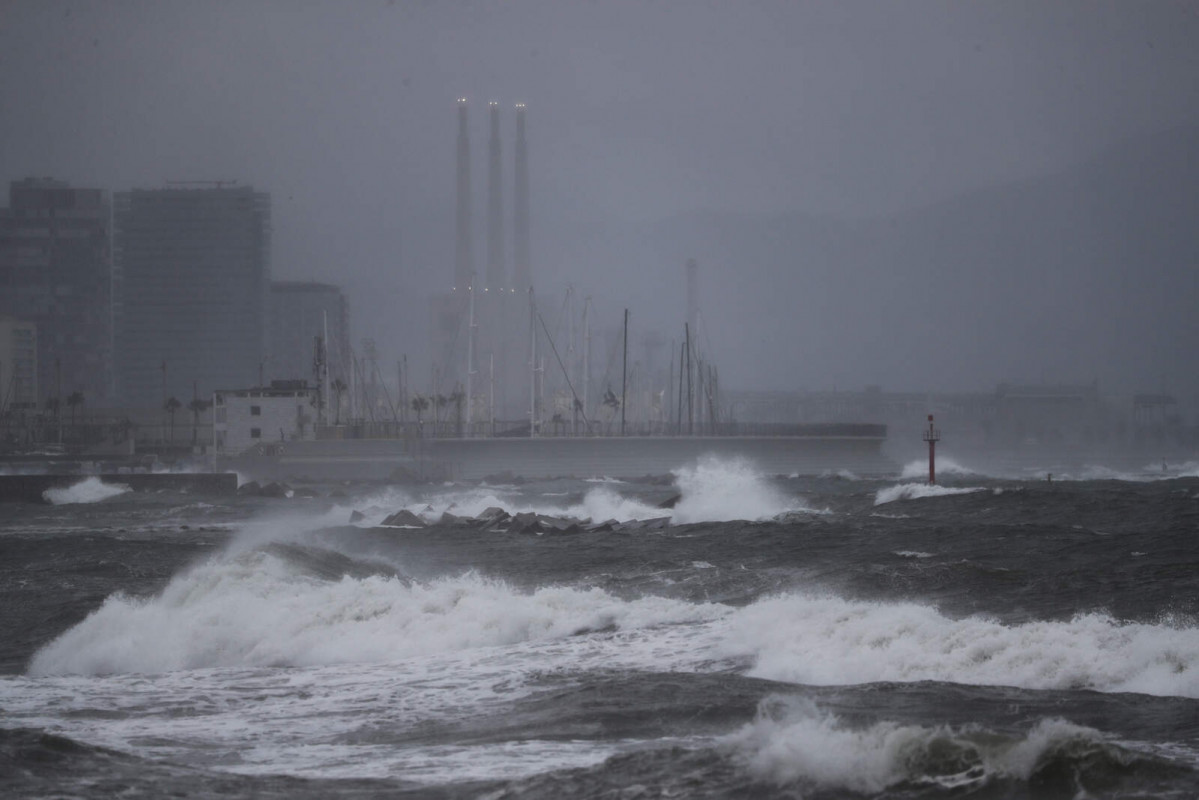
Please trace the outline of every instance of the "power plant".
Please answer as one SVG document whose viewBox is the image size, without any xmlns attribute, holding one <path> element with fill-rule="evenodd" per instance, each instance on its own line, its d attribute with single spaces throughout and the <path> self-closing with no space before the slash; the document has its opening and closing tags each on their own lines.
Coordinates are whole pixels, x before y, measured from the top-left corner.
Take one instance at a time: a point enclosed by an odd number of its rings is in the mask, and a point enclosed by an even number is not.
<svg viewBox="0 0 1199 800">
<path fill-rule="evenodd" d="M 468 101 L 459 97 L 457 107 L 454 268 L 450 290 L 432 298 L 432 364 L 431 387 L 433 396 L 451 396 L 464 405 L 462 417 L 469 423 L 473 420 L 516 417 L 526 398 L 523 391 L 529 350 L 528 315 L 531 291 L 529 185 L 525 103 L 516 104 L 516 135 L 514 155 L 513 223 L 511 272 L 508 265 L 503 169 L 503 146 L 500 103 L 488 102 L 489 118 L 486 206 L 486 267 L 481 281 L 474 262 L 473 195 Z"/>
</svg>

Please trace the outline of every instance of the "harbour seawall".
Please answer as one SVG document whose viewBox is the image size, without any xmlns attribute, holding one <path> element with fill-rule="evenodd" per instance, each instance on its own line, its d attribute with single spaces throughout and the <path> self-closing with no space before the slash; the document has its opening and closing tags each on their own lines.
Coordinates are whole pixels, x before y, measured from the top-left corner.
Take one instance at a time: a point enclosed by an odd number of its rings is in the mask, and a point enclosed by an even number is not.
<svg viewBox="0 0 1199 800">
<path fill-rule="evenodd" d="M 630 478 L 650 474 L 659 476 L 708 456 L 747 459 L 766 474 L 812 474 L 845 469 L 861 475 L 891 474 L 898 468 L 881 453 L 882 436 L 749 436 L 681 437 L 564 437 L 496 439 L 438 439 L 426 443 L 426 458 L 443 466 L 454 479 L 479 480 L 491 475 L 510 475 L 532 478 L 564 476 Z"/>
<path fill-rule="evenodd" d="M 827 471 L 848 470 L 863 476 L 895 474 L 899 466 L 881 451 L 886 439 L 886 426 L 870 424 L 825 424 L 821 425 L 757 426 L 766 430 L 747 430 L 727 435 L 602 435 L 580 436 L 556 435 L 501 435 L 486 437 L 411 437 L 384 439 L 322 439 L 284 443 L 221 461 L 222 465 L 256 480 L 481 480 L 493 475 L 533 479 L 564 476 L 587 477 L 640 477 L 648 474 L 663 475 L 707 456 L 748 459 L 766 474 L 820 474 Z"/>
</svg>

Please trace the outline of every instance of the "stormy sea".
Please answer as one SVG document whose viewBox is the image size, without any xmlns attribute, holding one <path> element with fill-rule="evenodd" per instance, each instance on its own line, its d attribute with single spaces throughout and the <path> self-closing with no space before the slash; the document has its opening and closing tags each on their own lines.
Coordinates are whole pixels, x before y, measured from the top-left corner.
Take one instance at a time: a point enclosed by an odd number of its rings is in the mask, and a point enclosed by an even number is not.
<svg viewBox="0 0 1199 800">
<path fill-rule="evenodd" d="M 426 485 L 296 484 L 281 497 L 136 492 L 92 478 L 49 494 L 47 503 L 0 506 L 0 794 L 5 797 L 834 798 L 1192 798 L 1199 786 L 1199 464 L 1118 473 L 1097 468 L 1056 475 L 990 475 L 943 463 L 940 484 L 928 487 L 918 463 L 887 477 L 762 475 L 744 461 L 705 461 L 669 475 L 624 481 L 599 476 L 535 482 Z"/>
</svg>

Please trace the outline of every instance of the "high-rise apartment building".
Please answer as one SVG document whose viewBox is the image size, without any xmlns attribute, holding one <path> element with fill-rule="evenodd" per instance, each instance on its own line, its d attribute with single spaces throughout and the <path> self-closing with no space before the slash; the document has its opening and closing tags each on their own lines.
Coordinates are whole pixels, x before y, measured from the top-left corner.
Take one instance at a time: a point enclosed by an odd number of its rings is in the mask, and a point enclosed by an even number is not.
<svg viewBox="0 0 1199 800">
<path fill-rule="evenodd" d="M 0 416 L 10 411 L 33 410 L 38 409 L 37 328 L 34 322 L 0 314 Z"/>
<path fill-rule="evenodd" d="M 350 351 L 348 302 L 339 287 L 323 283 L 280 281 L 271 283 L 270 302 L 271 309 L 269 345 L 262 385 L 269 385 L 270 379 L 285 380 L 301 379 L 316 383 L 313 372 L 315 337 L 327 338 L 330 376 L 347 381 Z"/>
<path fill-rule="evenodd" d="M 110 394 L 111 338 L 110 294 L 111 282 L 109 205 L 101 189 L 73 188 L 63 181 L 30 178 L 10 183 L 8 208 L 0 210 L 0 312 L 36 323 L 38 379 L 34 389 L 41 400 L 82 391 L 88 403 L 100 400 Z"/>
<path fill-rule="evenodd" d="M 271 231 L 269 194 L 246 187 L 217 185 L 213 188 L 136 190 L 114 194 L 114 289 L 115 361 L 118 393 L 125 403 L 158 406 L 172 396 L 185 403 L 195 390 L 204 398 L 216 389 L 254 386 L 262 369 L 267 346 Z"/>
</svg>

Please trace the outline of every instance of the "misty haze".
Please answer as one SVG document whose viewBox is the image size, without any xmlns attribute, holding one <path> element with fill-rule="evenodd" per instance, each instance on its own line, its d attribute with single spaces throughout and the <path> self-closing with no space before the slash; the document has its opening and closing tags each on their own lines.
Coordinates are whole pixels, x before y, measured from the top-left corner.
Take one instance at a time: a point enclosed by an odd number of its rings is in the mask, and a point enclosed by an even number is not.
<svg viewBox="0 0 1199 800">
<path fill-rule="evenodd" d="M 754 0 L 354 0 L 0 0 L 0 792 L 6 796 L 261 797 L 1190 797 L 1199 783 L 1199 562 L 1195 546 L 1199 461 L 1199 9 L 1193 2 Z"/>
</svg>

